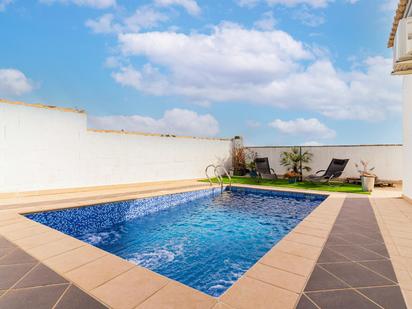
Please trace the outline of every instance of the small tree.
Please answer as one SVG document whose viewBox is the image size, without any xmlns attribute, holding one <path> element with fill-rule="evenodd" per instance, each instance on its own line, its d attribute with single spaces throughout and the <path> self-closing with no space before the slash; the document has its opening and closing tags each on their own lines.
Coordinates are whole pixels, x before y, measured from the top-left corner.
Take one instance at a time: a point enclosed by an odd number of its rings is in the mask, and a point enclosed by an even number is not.
<svg viewBox="0 0 412 309">
<path fill-rule="evenodd" d="M 242 147 L 233 147 L 232 150 L 232 163 L 234 175 L 241 176 L 245 175 L 246 171 L 246 156 L 245 149 Z"/>
<path fill-rule="evenodd" d="M 281 153 L 281 162 L 280 160 L 281 165 L 286 167 L 290 173 L 291 172 L 301 175 L 303 170 L 307 171 L 311 171 L 311 169 L 307 164 L 311 162 L 313 155 L 313 154 L 307 151 L 303 152 L 302 152 L 300 147 L 292 147 L 291 151 L 289 152 L 286 151 Z"/>
</svg>

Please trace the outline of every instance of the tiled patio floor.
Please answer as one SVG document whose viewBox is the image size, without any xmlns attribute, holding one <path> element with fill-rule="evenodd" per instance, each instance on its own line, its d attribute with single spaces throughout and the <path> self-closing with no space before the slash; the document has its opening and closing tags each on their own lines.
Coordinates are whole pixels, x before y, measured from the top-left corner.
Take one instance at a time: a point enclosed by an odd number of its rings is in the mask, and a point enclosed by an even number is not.
<svg viewBox="0 0 412 309">
<path fill-rule="evenodd" d="M 317 208 L 290 233 L 274 247 L 221 297 L 216 299 L 167 279 L 168 284 L 154 284 L 160 275 L 153 273 L 146 279 L 142 269 L 108 253 L 19 216 L 20 213 L 76 207 L 110 201 L 145 197 L 200 189 L 208 186 L 194 181 L 155 183 L 151 185 L 72 192 L 53 192 L 39 196 L 4 197 L 0 199 L 0 308 L 106 308 L 133 308 L 137 305 L 146 308 L 236 308 L 240 309 L 293 308 L 298 304 L 298 308 L 406 308 L 397 281 L 398 277 L 403 294 L 408 302 L 412 300 L 412 236 L 412 206 L 385 191 L 375 198 L 342 194 L 331 196 Z M 137 299 L 149 289 L 152 296 L 145 301 Z M 373 209 L 368 201 L 372 201 Z"/>
<path fill-rule="evenodd" d="M 406 308 L 404 300 L 390 259 L 373 210 L 368 199 L 364 198 L 354 199 L 349 197 L 344 203 L 333 228 L 301 297 L 297 308 Z"/>
<path fill-rule="evenodd" d="M 106 307 L 71 283 L 7 240 L 0 236 L 0 308 L 15 309 L 22 309 L 26 308 L 33 309 L 53 308 L 60 309 L 78 309 L 82 308 L 93 309 L 102 309 Z"/>
</svg>

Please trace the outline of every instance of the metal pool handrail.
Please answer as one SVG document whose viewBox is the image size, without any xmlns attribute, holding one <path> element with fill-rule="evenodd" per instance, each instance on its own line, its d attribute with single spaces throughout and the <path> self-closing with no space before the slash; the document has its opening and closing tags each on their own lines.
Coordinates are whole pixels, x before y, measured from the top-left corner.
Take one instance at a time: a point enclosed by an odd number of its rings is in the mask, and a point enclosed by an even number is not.
<svg viewBox="0 0 412 309">
<path fill-rule="evenodd" d="M 217 172 L 220 167 L 224 172 L 228 178 L 229 180 L 229 185 L 230 189 L 232 185 L 232 181 L 231 177 L 226 169 L 223 165 L 217 165 L 215 168 L 215 175 L 218 175 L 220 179 L 220 183 L 223 188 L 223 177 L 218 173 Z"/>
<path fill-rule="evenodd" d="M 228 178 L 229 180 L 229 185 L 230 189 L 232 185 L 232 180 L 229 174 L 226 169 L 223 165 L 217 165 L 211 164 L 207 166 L 205 170 L 205 173 L 209 181 L 210 185 L 214 185 L 213 184 L 210 177 L 208 173 L 208 169 L 211 167 L 213 167 L 215 176 L 217 179 L 222 189 L 223 189 L 223 178 L 218 172 L 218 168 L 222 169 Z"/>
<path fill-rule="evenodd" d="M 211 187 L 213 184 L 211 179 L 208 173 L 208 169 L 211 167 L 215 168 L 214 169 L 217 167 L 213 164 L 211 164 L 207 166 L 205 170 L 206 177 L 207 177 Z"/>
</svg>

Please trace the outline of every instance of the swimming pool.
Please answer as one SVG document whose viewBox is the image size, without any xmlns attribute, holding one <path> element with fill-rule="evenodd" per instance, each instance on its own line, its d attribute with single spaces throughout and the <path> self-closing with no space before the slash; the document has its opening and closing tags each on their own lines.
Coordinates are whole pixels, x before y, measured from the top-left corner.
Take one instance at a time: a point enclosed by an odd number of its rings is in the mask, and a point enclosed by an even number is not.
<svg viewBox="0 0 412 309">
<path fill-rule="evenodd" d="M 128 201 L 110 203 L 78 208 L 30 214 L 27 217 L 98 247 L 116 255 L 213 296 L 219 296 L 230 287 L 233 283 L 327 197 L 327 196 L 241 188 L 234 187 L 221 193 L 219 189 L 210 189 Z"/>
</svg>

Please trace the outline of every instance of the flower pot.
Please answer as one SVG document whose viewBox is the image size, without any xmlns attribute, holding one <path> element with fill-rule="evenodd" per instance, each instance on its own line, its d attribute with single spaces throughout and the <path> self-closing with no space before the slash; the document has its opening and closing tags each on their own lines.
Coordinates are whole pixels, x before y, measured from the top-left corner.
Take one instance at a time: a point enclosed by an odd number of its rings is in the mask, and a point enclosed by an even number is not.
<svg viewBox="0 0 412 309">
<path fill-rule="evenodd" d="M 290 177 L 292 178 L 288 178 L 288 183 L 291 184 L 296 183 L 298 178 L 296 177 Z"/>
<path fill-rule="evenodd" d="M 363 191 L 366 192 L 372 192 L 373 189 L 375 184 L 375 177 L 373 176 L 361 176 L 362 188 Z"/>
</svg>

